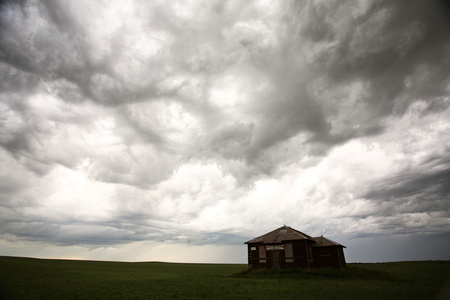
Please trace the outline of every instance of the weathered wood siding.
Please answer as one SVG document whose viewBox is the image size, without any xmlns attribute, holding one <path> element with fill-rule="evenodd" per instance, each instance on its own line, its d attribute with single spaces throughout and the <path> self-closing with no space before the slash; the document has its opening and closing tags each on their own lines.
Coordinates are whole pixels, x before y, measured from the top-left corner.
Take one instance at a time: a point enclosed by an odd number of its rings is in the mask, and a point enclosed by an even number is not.
<svg viewBox="0 0 450 300">
<path fill-rule="evenodd" d="M 254 268 L 283 268 L 296 267 L 309 268 L 313 267 L 313 255 L 311 247 L 311 241 L 305 240 L 298 241 L 289 241 L 278 244 L 248 244 L 248 266 Z M 284 247 L 281 249 L 269 250 L 274 247 Z M 286 256 L 286 251 L 290 255 Z"/>
<path fill-rule="evenodd" d="M 293 241 L 292 243 L 293 247 L 294 261 L 293 266 L 295 267 L 310 268 L 311 266 L 312 255 L 311 248 L 311 242 L 307 240 L 300 240 L 298 241 Z"/>
<path fill-rule="evenodd" d="M 345 258 L 344 256 L 342 247 L 338 246 L 328 246 L 324 247 L 312 247 L 314 262 L 314 267 L 320 268 L 321 267 L 328 267 L 345 268 L 346 266 Z"/>
<path fill-rule="evenodd" d="M 270 268 L 275 269 L 295 267 L 308 268 L 330 267 L 345 268 L 346 264 L 342 246 L 311 247 L 313 243 L 308 240 L 298 240 L 296 241 L 288 241 L 278 244 L 264 244 L 258 243 L 252 244 L 248 244 L 248 266 L 255 269 L 264 268 Z"/>
</svg>

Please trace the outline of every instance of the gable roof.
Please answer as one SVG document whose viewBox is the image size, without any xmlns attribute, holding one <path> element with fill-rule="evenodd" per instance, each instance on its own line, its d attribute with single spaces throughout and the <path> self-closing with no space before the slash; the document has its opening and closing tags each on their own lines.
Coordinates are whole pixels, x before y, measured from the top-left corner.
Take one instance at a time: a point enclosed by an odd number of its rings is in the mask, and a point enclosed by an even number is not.
<svg viewBox="0 0 450 300">
<path fill-rule="evenodd" d="M 335 246 L 340 246 L 346 248 L 346 247 L 338 243 L 326 238 L 322 236 L 318 237 L 313 237 L 313 239 L 316 243 L 311 246 L 314 247 L 318 247 Z"/>
<path fill-rule="evenodd" d="M 306 234 L 285 225 L 283 226 L 263 235 L 250 240 L 243 244 L 259 243 L 268 244 L 274 243 L 278 243 L 283 241 L 302 240 L 308 240 L 315 241 L 312 237 Z"/>
</svg>

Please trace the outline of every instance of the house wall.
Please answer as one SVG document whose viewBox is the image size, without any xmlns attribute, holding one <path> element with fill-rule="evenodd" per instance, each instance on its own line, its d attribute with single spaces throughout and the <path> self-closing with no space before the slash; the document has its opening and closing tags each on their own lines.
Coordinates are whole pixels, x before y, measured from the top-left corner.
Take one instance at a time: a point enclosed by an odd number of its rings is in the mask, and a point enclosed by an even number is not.
<svg viewBox="0 0 450 300">
<path fill-rule="evenodd" d="M 340 268 L 346 268 L 346 263 L 343 247 L 338 247 L 339 250 L 338 255 L 340 263 Z"/>
<path fill-rule="evenodd" d="M 286 263 L 288 268 L 289 267 L 296 267 L 309 268 L 310 266 L 310 261 L 312 258 L 312 254 L 310 250 L 310 242 L 306 240 L 299 240 L 297 241 L 292 241 L 293 253 L 293 263 Z"/>
<path fill-rule="evenodd" d="M 248 266 L 254 268 L 276 268 L 274 269 L 283 268 L 296 267 L 309 268 L 313 266 L 313 254 L 311 248 L 311 241 L 305 240 L 301 240 L 297 241 L 287 241 L 282 243 L 269 245 L 265 244 L 248 244 Z"/>
<path fill-rule="evenodd" d="M 345 268 L 346 264 L 342 246 L 328 246 L 324 247 L 312 247 L 314 262 L 314 267 L 328 267 Z"/>
<path fill-rule="evenodd" d="M 260 249 L 259 244 L 248 244 L 248 266 L 254 268 L 259 268 L 264 267 L 266 263 L 265 258 L 261 257 L 261 259 L 260 258 Z"/>
<path fill-rule="evenodd" d="M 342 246 L 311 247 L 313 243 L 307 240 L 299 240 L 297 241 L 286 241 L 282 243 L 269 245 L 260 243 L 248 244 L 248 263 L 249 267 L 257 269 L 262 268 L 284 268 L 295 267 L 308 268 L 327 267 L 346 268 L 346 262 Z"/>
</svg>

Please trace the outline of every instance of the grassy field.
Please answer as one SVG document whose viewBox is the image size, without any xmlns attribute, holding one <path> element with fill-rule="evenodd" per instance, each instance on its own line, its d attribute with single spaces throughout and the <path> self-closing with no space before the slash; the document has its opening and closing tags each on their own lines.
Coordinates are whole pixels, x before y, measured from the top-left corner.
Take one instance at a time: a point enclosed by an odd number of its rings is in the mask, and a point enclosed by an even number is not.
<svg viewBox="0 0 450 300">
<path fill-rule="evenodd" d="M 24 258 L 0 257 L 0 299 L 389 299 L 424 299 L 447 298 L 441 294 L 446 282 L 450 285 L 450 261 L 405 262 L 369 264 L 349 264 L 346 270 L 327 269 L 309 270 L 294 269 L 279 271 L 246 271 L 246 265 L 220 264 L 177 264 L 153 262 L 143 263 L 55 260 L 47 260 Z"/>
</svg>

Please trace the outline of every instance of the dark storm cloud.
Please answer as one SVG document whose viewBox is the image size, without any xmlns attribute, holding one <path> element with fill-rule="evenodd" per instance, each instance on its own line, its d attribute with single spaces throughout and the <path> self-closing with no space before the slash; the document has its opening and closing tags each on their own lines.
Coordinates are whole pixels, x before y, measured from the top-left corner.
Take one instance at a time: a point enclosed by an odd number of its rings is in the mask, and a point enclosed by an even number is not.
<svg viewBox="0 0 450 300">
<path fill-rule="evenodd" d="M 383 120 L 392 114 L 404 112 L 417 98 L 432 99 L 446 94 L 446 76 L 449 70 L 446 53 L 448 21 L 439 11 L 440 3 L 419 1 L 390 3 L 384 2 L 369 3 L 358 11 L 353 3 L 297 3 L 285 11 L 288 29 L 280 35 L 278 45 L 265 44 L 256 38 L 260 33 L 263 41 L 273 37 L 265 31 L 264 22 L 244 26 L 237 22 L 223 25 L 231 29 L 230 42 L 240 41 L 235 51 L 237 55 L 246 49 L 244 58 L 261 73 L 268 74 L 274 87 L 269 94 L 255 94 L 259 98 L 249 105 L 250 113 L 260 114 L 262 120 L 255 128 L 251 145 L 226 152 L 228 156 L 245 158 L 249 164 L 258 164 L 258 154 L 302 132 L 310 134 L 311 154 L 323 155 L 328 149 L 351 139 L 383 132 Z M 94 61 L 88 25 L 83 24 L 58 1 L 45 1 L 12 8 L 2 24 L 2 60 L 18 68 L 47 79 L 63 78 L 72 90 L 103 105 L 115 105 L 148 99 L 179 95 L 179 88 L 162 89 L 157 87 L 165 77 L 152 75 L 141 85 L 132 87 L 113 67 L 121 59 L 126 59 L 126 42 L 106 42 L 108 51 L 101 58 Z M 189 60 L 190 49 L 198 49 L 186 41 L 180 53 L 180 42 L 164 45 L 172 55 L 159 61 L 141 58 L 141 63 L 146 63 L 150 69 L 163 71 L 162 62 L 174 64 L 175 70 L 182 70 L 181 61 Z M 355 80 L 363 81 L 363 92 L 354 101 L 356 111 L 343 111 L 340 104 L 347 101 L 345 94 L 338 98 L 324 91 L 334 90 Z M 189 29 L 183 29 L 170 14 L 164 13 L 147 25 L 165 27 L 170 33 L 187 38 Z M 160 135 L 131 122 L 137 134 L 156 144 L 162 140 Z M 76 99 L 65 87 L 57 90 L 62 99 Z M 240 136 L 229 135 L 228 140 L 239 145 Z M 34 17 L 42 23 L 41 27 L 31 29 Z M 265 60 L 264 64 L 255 63 L 254 59 L 262 55 Z M 139 67 L 135 72 L 145 76 L 149 72 Z M 305 62 L 296 58 L 302 56 L 312 56 Z M 18 138 L 13 144 L 27 145 Z M 211 28 L 212 32 L 220 32 L 221 28 Z M 219 63 L 207 58 L 210 63 Z M 24 19 L 25 25 L 18 26 Z M 272 169 L 278 163 L 272 162 Z M 116 29 L 119 37 L 121 29 Z M 356 16 L 349 18 L 351 12 Z"/>
<path fill-rule="evenodd" d="M 122 230 L 117 228 L 103 225 L 97 223 L 67 224 L 33 221 L 31 222 L 3 222 L 1 234 L 6 234 L 21 238 L 28 241 L 40 241 L 44 240 L 57 245 L 67 246 L 72 245 L 79 245 L 98 246 L 122 244 L 148 239 L 148 237 L 140 236 L 133 231 Z"/>
<path fill-rule="evenodd" d="M 258 72 L 269 75 L 274 87 L 269 93 L 255 95 L 257 101 L 248 105 L 250 110 L 261 116 L 261 122 L 254 127 L 251 144 L 227 154 L 231 157 L 241 156 L 250 164 L 260 164 L 259 155 L 267 159 L 263 154 L 281 142 L 288 140 L 301 132 L 310 135 L 307 141 L 311 146 L 308 154 L 325 155 L 330 148 L 356 138 L 377 135 L 387 130 L 383 122 L 391 116 L 401 116 L 417 99 L 432 103 L 441 102 L 440 97 L 445 97 L 448 93 L 449 56 L 447 56 L 450 39 L 448 35 L 449 21 L 443 13 L 439 2 L 408 1 L 394 2 L 367 2 L 367 7 L 357 10 L 353 2 L 325 3 L 299 3 L 286 13 L 289 21 L 288 33 L 279 36 L 282 46 L 264 64 L 255 66 Z M 264 169 L 271 173 L 279 162 L 270 162 Z M 296 58 L 303 55 L 310 58 L 305 62 Z M 240 134 L 236 133 L 235 143 L 239 145 Z M 228 145 L 234 136 L 227 135 Z M 350 85 L 355 82 L 361 84 L 355 88 Z M 354 18 L 348 18 L 350 14 L 354 14 Z"/>
<path fill-rule="evenodd" d="M 0 43 L 2 50 L 1 60 L 8 64 L 26 72 L 33 73 L 44 79 L 51 79 L 74 73 L 78 69 L 83 66 L 76 46 L 77 40 L 68 33 L 60 30 L 57 25 L 50 22 L 41 14 L 44 7 L 41 3 L 25 2 L 27 3 L 21 6 L 13 5 L 1 11 L 2 16 L 1 23 L 2 32 Z"/>
<path fill-rule="evenodd" d="M 377 202 L 385 203 L 389 204 L 388 209 L 379 213 L 386 215 L 399 213 L 440 212 L 446 212 L 450 211 L 450 187 L 448 183 L 450 182 L 450 161 L 447 154 L 442 157 L 431 158 L 417 168 L 405 172 L 390 178 L 386 178 L 375 184 L 370 191 L 363 195 L 364 198 L 373 200 Z"/>
<path fill-rule="evenodd" d="M 165 227 L 160 225 L 152 225 L 148 223 L 151 216 L 135 214 L 137 215 L 120 216 L 116 220 L 107 222 L 81 222 L 74 220 L 66 220 L 63 222 L 55 222 L 51 220 L 33 220 L 27 222 L 23 220 L 3 220 L 0 222 L 1 234 L 11 235 L 29 241 L 46 241 L 58 245 L 64 246 L 81 245 L 91 247 L 97 247 L 117 245 L 141 241 L 150 241 L 166 243 L 177 243 L 197 245 L 206 245 L 210 244 L 225 245 L 240 245 L 246 237 L 238 234 L 232 234 L 220 231 L 214 232 L 203 231 L 193 232 L 189 230 L 181 228 L 174 229 Z M 156 217 L 150 222 L 155 222 Z"/>
<path fill-rule="evenodd" d="M 224 157 L 229 158 L 234 158 L 239 157 L 239 152 L 247 148 L 250 144 L 252 139 L 254 127 L 254 123 L 246 124 L 240 123 L 236 123 L 220 129 L 212 139 L 211 144 L 211 148 L 216 152 L 221 153 Z"/>
<path fill-rule="evenodd" d="M 110 42 L 111 50 L 97 58 L 92 47 L 92 43 L 102 43 L 91 39 L 89 32 L 89 27 L 82 23 L 67 8 L 67 4 L 57 1 L 50 1 L 36 2 L 28 1 L 21 6 L 12 5 L 2 11 L 1 25 L 2 31 L 0 42 L 2 50 L 1 60 L 8 64 L 28 73 L 35 74 L 42 79 L 51 81 L 59 79 L 64 79 L 69 83 L 76 86 L 82 97 L 98 102 L 103 105 L 112 106 L 125 102 L 138 100 L 143 94 L 147 96 L 155 92 L 152 87 L 145 87 L 131 92 L 128 86 L 121 81 L 110 67 L 111 63 L 116 60 L 115 53 L 121 52 L 124 46 L 119 43 Z M 65 95 L 64 90 L 60 90 L 61 98 L 68 101 L 73 100 L 69 95 Z"/>
<path fill-rule="evenodd" d="M 327 76 L 328 88 L 339 85 L 344 85 L 352 80 L 360 80 L 364 82 L 365 93 L 361 93 L 355 103 L 363 109 L 361 116 L 353 115 L 354 119 L 348 119 L 349 125 L 359 125 L 367 128 L 374 127 L 386 117 L 396 113 L 403 113 L 410 104 L 423 97 L 431 100 L 435 97 L 446 95 L 446 87 L 449 73 L 447 49 L 450 40 L 447 34 L 450 23 L 437 2 L 409 1 L 392 2 L 388 1 L 369 2 L 369 8 L 346 24 L 342 24 L 338 19 L 350 11 L 354 3 L 346 2 L 330 5 L 334 7 L 328 10 L 322 6 L 322 16 L 312 18 L 311 22 L 329 22 L 324 29 L 319 26 L 313 26 L 313 32 L 319 28 L 321 32 L 327 29 L 329 34 L 321 34 L 329 37 L 328 41 L 330 46 L 324 47 L 319 56 L 313 59 L 312 67 Z M 417 75 L 420 68 L 424 68 L 424 73 Z M 418 81 L 415 76 L 421 76 Z"/>
</svg>

